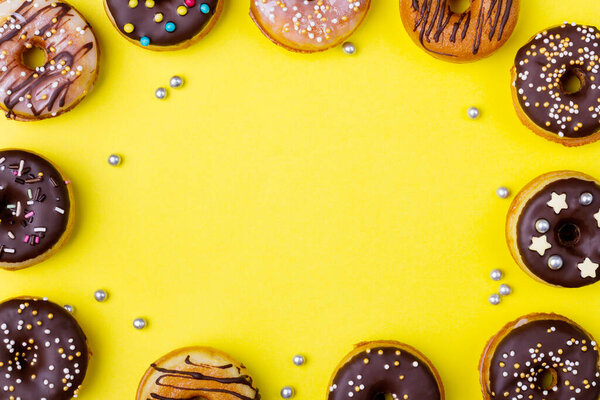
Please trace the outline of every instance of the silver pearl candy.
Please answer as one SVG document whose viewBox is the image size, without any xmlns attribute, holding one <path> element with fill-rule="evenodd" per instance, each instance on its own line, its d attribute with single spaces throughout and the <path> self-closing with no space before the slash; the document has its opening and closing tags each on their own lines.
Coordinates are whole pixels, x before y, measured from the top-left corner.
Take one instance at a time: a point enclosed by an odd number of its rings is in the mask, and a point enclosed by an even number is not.
<svg viewBox="0 0 600 400">
<path fill-rule="evenodd" d="M 470 119 L 476 119 L 479 117 L 480 113 L 479 109 L 475 107 L 471 107 L 467 109 L 467 114 Z"/>
<path fill-rule="evenodd" d="M 506 284 L 501 284 L 499 288 L 499 292 L 498 292 L 500 296 L 506 296 L 510 294 L 511 294 L 512 290 L 510 286 Z"/>
<path fill-rule="evenodd" d="M 292 360 L 294 364 L 294 365 L 299 366 L 303 365 L 306 361 L 305 357 L 302 355 L 295 355 Z"/>
<path fill-rule="evenodd" d="M 593 196 L 591 193 L 587 192 L 583 193 L 582 193 L 579 198 L 579 203 L 584 206 L 586 206 L 590 205 L 593 201 Z"/>
<path fill-rule="evenodd" d="M 561 257 L 557 255 L 552 255 L 548 260 L 548 265 L 550 269 L 554 270 L 558 270 L 562 268 L 563 264 L 563 260 Z"/>
<path fill-rule="evenodd" d="M 64 308 L 67 312 L 72 313 L 74 312 L 74 307 L 70 305 L 66 304 L 68 305 L 64 305 Z"/>
<path fill-rule="evenodd" d="M 108 159 L 108 163 L 113 166 L 117 166 L 121 164 L 121 158 L 119 155 L 115 154 L 111 154 Z"/>
<path fill-rule="evenodd" d="M 351 55 L 355 53 L 356 51 L 355 45 L 351 42 L 345 42 L 342 47 L 345 54 Z"/>
<path fill-rule="evenodd" d="M 503 275 L 502 271 L 498 269 L 495 269 L 490 272 L 490 278 L 495 281 L 498 281 L 502 279 Z"/>
<path fill-rule="evenodd" d="M 107 299 L 108 295 L 108 293 L 104 290 L 97 290 L 96 292 L 95 290 L 94 296 L 95 300 L 99 302 L 103 302 Z"/>
<path fill-rule="evenodd" d="M 183 79 L 179 76 L 174 76 L 170 79 L 169 84 L 171 88 L 179 88 L 183 86 Z"/>
<path fill-rule="evenodd" d="M 497 305 L 499 304 L 501 300 L 500 295 L 495 293 L 489 296 L 488 300 L 491 305 Z"/>
<path fill-rule="evenodd" d="M 145 328 L 147 324 L 146 320 L 143 318 L 136 318 L 133 322 L 133 324 L 134 328 L 140 330 Z"/>
<path fill-rule="evenodd" d="M 161 100 L 166 98 L 167 94 L 167 93 L 166 89 L 161 87 L 161 88 L 156 89 L 155 94 L 155 96 L 156 98 Z"/>
<path fill-rule="evenodd" d="M 285 399 L 289 399 L 293 397 L 295 393 L 295 391 L 292 387 L 288 386 L 282 388 L 280 393 L 282 398 Z"/>
<path fill-rule="evenodd" d="M 538 219 L 535 224 L 535 228 L 537 232 L 541 233 L 545 233 L 549 231 L 550 229 L 550 222 L 545 219 Z"/>
<path fill-rule="evenodd" d="M 505 199 L 509 197 L 510 193 L 507 187 L 499 187 L 496 191 L 497 196 L 503 199 Z"/>
</svg>

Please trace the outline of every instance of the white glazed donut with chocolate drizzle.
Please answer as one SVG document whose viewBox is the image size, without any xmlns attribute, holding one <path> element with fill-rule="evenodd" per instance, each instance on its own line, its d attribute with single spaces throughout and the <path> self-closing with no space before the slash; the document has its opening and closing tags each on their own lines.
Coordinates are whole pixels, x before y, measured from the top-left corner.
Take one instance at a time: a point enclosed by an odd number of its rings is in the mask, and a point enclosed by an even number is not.
<svg viewBox="0 0 600 400">
<path fill-rule="evenodd" d="M 0 0 L 0 107 L 4 109 L 8 118 L 24 121 L 38 120 L 56 116 L 70 110 L 80 102 L 92 88 L 97 78 L 98 68 L 99 49 L 96 38 L 90 26 L 80 13 L 65 2 L 49 0 Z M 33 70 L 23 62 L 23 53 L 34 46 L 43 49 L 46 55 L 45 63 Z"/>
</svg>

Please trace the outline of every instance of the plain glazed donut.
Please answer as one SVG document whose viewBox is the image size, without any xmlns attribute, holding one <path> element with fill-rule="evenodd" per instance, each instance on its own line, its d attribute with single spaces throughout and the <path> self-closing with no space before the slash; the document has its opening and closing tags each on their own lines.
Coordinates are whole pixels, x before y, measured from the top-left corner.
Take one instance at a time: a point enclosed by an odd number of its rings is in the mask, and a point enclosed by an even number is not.
<svg viewBox="0 0 600 400">
<path fill-rule="evenodd" d="M 0 268 L 15 270 L 33 265 L 45 260 L 59 250 L 66 241 L 74 225 L 73 196 L 71 186 L 58 169 L 49 161 L 36 154 L 21 150 L 0 150 Z"/>
<path fill-rule="evenodd" d="M 598 347 L 592 337 L 574 322 L 562 316 L 554 314 L 531 314 L 505 325 L 487 344 L 480 360 L 480 381 L 484 400 L 539 400 L 543 399 L 554 400 L 597 400 L 600 396 L 600 376 Z"/>
<path fill-rule="evenodd" d="M 203 347 L 189 347 L 176 350 L 164 356 L 151 365 L 140 382 L 135 400 L 164 400 L 187 399 L 220 400 L 260 400 L 260 395 L 245 367 L 225 353 L 211 348 Z"/>
<path fill-rule="evenodd" d="M 338 45 L 345 41 L 359 26 L 364 19 L 370 7 L 370 0 L 251 0 L 250 15 L 263 34 L 276 44 L 292 51 L 305 53 L 323 51 Z"/>
<path fill-rule="evenodd" d="M 0 107 L 5 110 L 8 118 L 24 121 L 38 120 L 56 116 L 72 109 L 84 98 L 93 87 L 98 73 L 99 48 L 94 34 L 89 24 L 76 10 L 66 3 L 50 0 L 0 0 L 0 100 Z M 43 49 L 46 55 L 45 65 L 32 69 L 25 65 L 22 58 L 23 53 L 34 46 Z"/>
<path fill-rule="evenodd" d="M 404 26 L 409 35 L 418 46 L 436 58 L 454 62 L 466 62 L 479 60 L 490 55 L 504 44 L 512 33 L 517 23 L 519 10 L 519 0 L 471 0 L 469 8 L 461 14 L 453 13 L 449 0 L 400 0 L 400 12 Z"/>
<path fill-rule="evenodd" d="M 75 319 L 62 307 L 49 301 L 33 298 L 17 298 L 3 302 L 0 306 L 0 339 L 3 343 L 0 347 L 0 391 L 2 400 L 67 400 L 77 396 L 87 371 L 89 352 L 86 337 Z"/>
<path fill-rule="evenodd" d="M 444 394 L 442 381 L 432 363 L 422 354 L 410 346 L 394 341 L 377 341 L 359 344 L 343 359 L 334 372 L 329 387 L 328 400 L 373 400 L 379 395 L 391 395 L 393 399 L 402 400 L 412 399 L 417 400 L 444 400 Z"/>
<path fill-rule="evenodd" d="M 598 268 L 600 261 L 600 184 L 594 178 L 578 172 L 568 171 L 560 171 L 546 174 L 535 179 L 523 188 L 513 201 L 508 213 L 506 228 L 506 239 L 512 255 L 521 268 L 536 280 L 555 286 L 566 287 L 580 287 L 600 281 L 600 272 Z"/>
<path fill-rule="evenodd" d="M 599 62 L 600 48 L 600 33 L 595 27 L 572 24 L 564 24 L 539 33 L 518 51 L 512 70 L 513 83 L 512 88 L 513 102 L 518 116 L 523 123 L 535 133 L 549 140 L 568 146 L 580 146 L 600 139 L 600 70 Z M 578 91 L 571 93 L 567 85 L 569 78 L 578 78 L 581 85 Z"/>
</svg>

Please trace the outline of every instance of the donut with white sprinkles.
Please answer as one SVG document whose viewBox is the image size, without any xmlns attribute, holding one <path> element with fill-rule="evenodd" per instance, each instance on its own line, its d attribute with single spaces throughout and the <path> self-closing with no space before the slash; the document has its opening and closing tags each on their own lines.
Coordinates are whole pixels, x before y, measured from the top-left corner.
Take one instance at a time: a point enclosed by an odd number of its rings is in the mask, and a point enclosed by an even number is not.
<svg viewBox="0 0 600 400">
<path fill-rule="evenodd" d="M 512 70 L 513 82 L 512 88 L 513 100 L 518 116 L 524 124 L 537 134 L 549 140 L 568 146 L 580 146 L 600 139 L 600 66 L 599 62 L 600 50 L 600 31 L 591 25 L 566 24 L 545 30 L 536 35 L 518 51 Z"/>
<path fill-rule="evenodd" d="M 0 307 L 0 398 L 7 400 L 66 400 L 77 396 L 87 371 L 89 354 L 86 336 L 74 318 L 62 307 L 49 301 L 35 298 L 16 298 L 3 302 Z"/>
</svg>

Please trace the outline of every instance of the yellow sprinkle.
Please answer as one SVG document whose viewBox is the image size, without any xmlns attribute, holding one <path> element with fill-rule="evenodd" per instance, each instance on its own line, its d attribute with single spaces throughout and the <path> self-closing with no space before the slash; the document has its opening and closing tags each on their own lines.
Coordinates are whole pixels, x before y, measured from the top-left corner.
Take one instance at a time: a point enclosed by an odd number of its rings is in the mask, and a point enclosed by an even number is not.
<svg viewBox="0 0 600 400">
<path fill-rule="evenodd" d="M 186 15 L 188 11 L 186 6 L 179 6 L 177 9 L 177 13 L 182 16 Z"/>
<path fill-rule="evenodd" d="M 162 22 L 164 17 L 162 13 L 156 13 L 154 16 L 154 21 L 158 23 Z"/>
<path fill-rule="evenodd" d="M 53 319 L 54 315 L 51 313 L 48 314 L 48 319 Z"/>
<path fill-rule="evenodd" d="M 126 33 L 130 33 L 133 32 L 134 28 L 134 25 L 130 23 L 128 23 L 124 25 L 124 28 L 123 28 Z"/>
<path fill-rule="evenodd" d="M 153 0 L 146 0 L 145 5 L 148 8 L 153 8 L 155 5 L 155 1 Z"/>
<path fill-rule="evenodd" d="M 369 364 L 369 359 L 368 358 L 364 358 L 363 361 L 364 364 Z"/>
<path fill-rule="evenodd" d="M 136 0 L 129 0 L 129 6 L 130 8 L 134 8 L 138 6 L 138 1 Z"/>
</svg>

